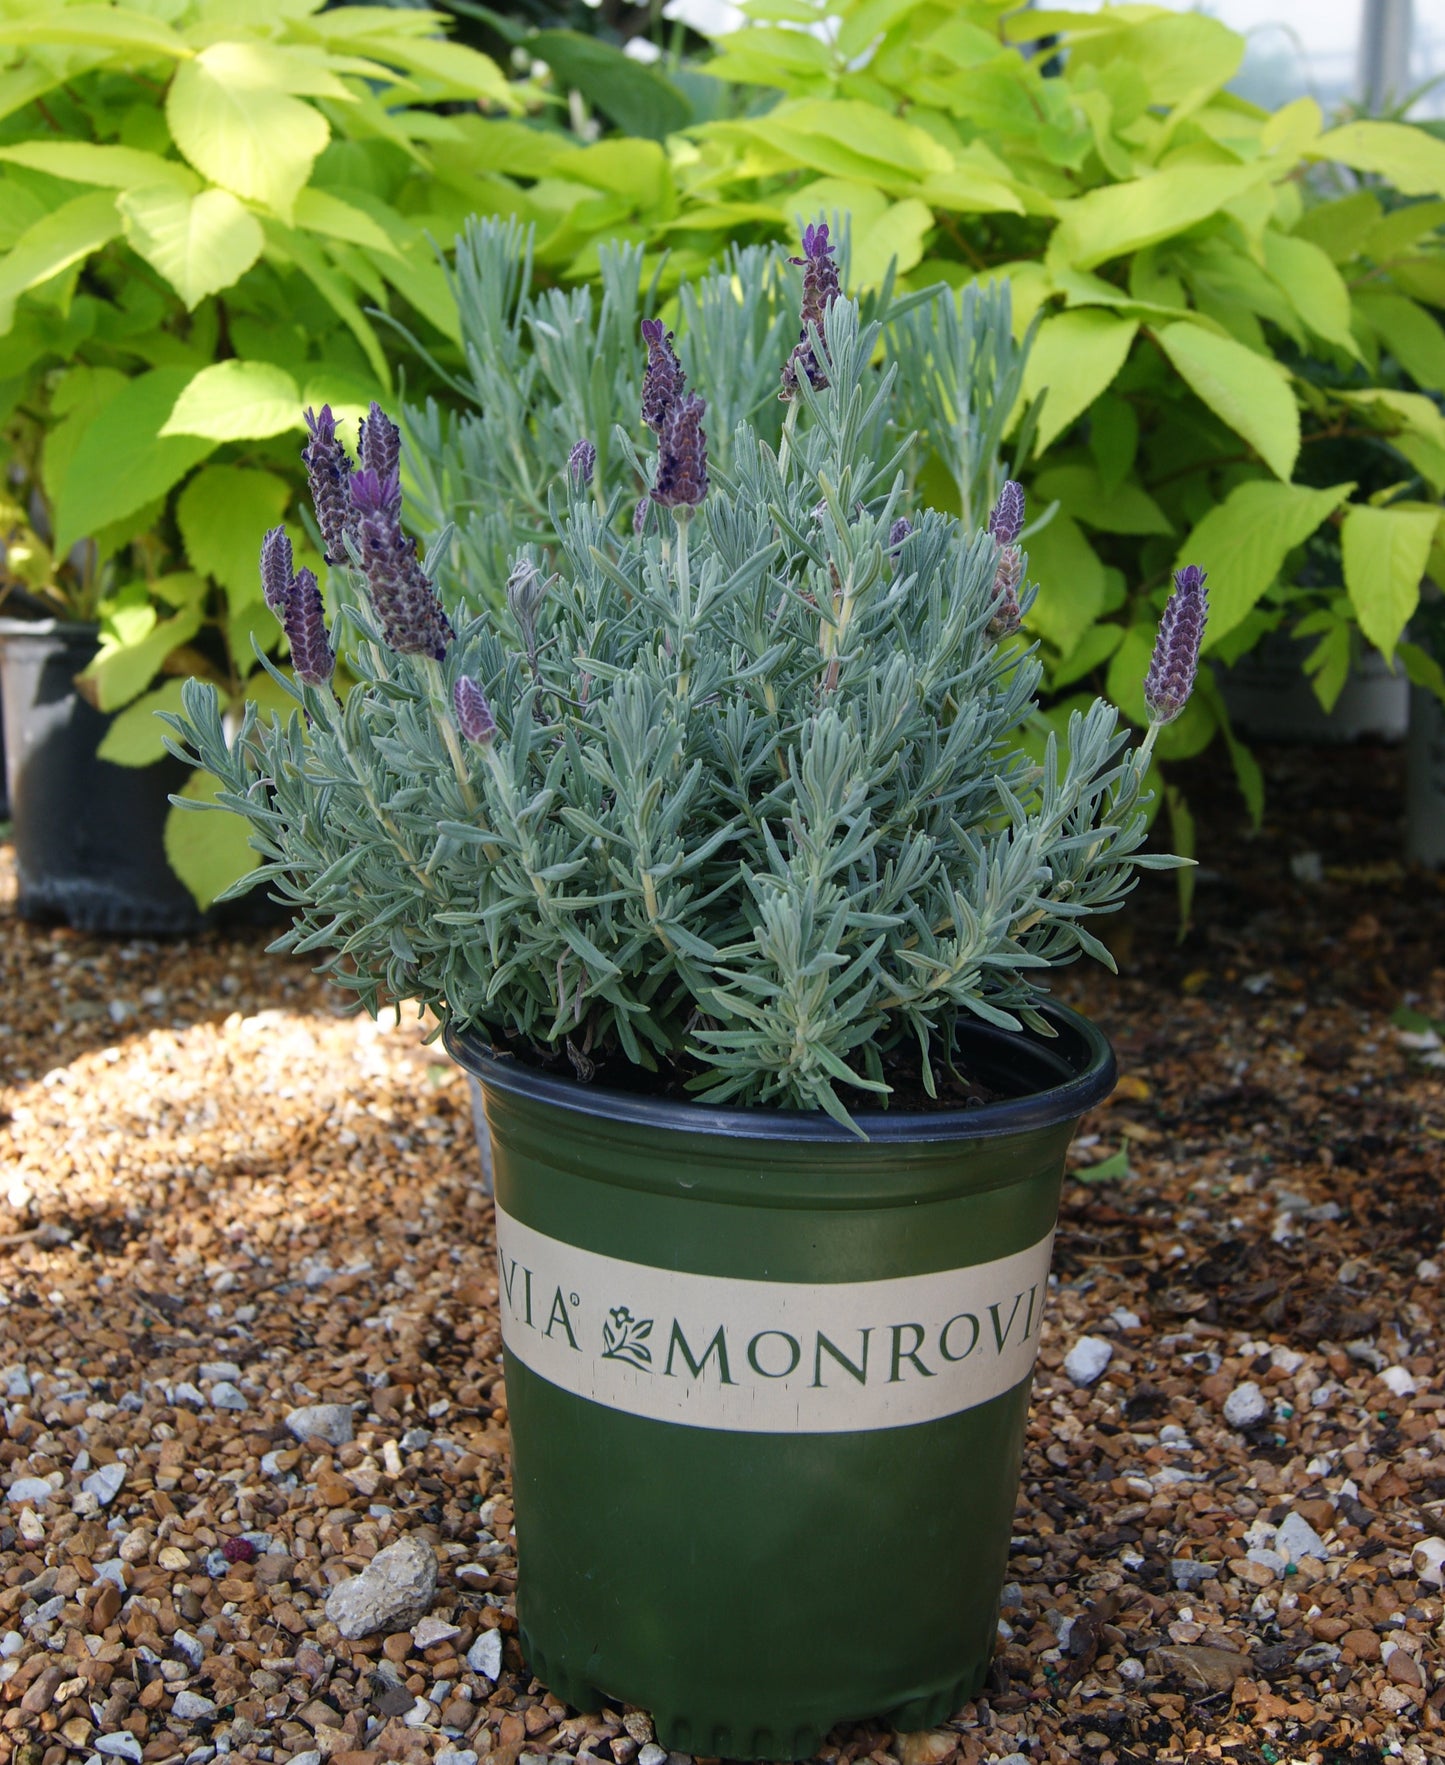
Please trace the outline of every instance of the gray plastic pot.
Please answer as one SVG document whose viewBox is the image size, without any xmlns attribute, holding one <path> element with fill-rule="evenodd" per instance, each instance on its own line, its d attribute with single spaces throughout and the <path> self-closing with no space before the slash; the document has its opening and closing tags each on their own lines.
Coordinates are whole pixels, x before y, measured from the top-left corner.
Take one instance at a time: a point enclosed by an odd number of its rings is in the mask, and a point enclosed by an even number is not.
<svg viewBox="0 0 1445 1765">
<path fill-rule="evenodd" d="M 1392 674 L 1383 658 L 1373 649 L 1362 651 L 1354 660 L 1342 691 L 1331 713 L 1320 705 L 1303 665 L 1315 646 L 1313 639 L 1297 639 L 1280 630 L 1267 635 L 1257 647 L 1219 675 L 1221 690 L 1234 730 L 1244 738 L 1260 741 L 1342 745 L 1361 740 L 1402 741 L 1409 721 L 1409 686 L 1402 669 Z"/>
</svg>

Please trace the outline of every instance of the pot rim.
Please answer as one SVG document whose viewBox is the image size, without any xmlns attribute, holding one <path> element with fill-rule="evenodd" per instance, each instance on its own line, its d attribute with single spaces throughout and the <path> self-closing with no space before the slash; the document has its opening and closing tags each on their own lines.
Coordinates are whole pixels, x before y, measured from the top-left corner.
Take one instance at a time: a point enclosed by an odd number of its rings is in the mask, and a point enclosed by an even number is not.
<svg viewBox="0 0 1445 1765">
<path fill-rule="evenodd" d="M 983 1140 L 1023 1134 L 1074 1122 L 1111 1093 L 1118 1074 L 1113 1044 L 1092 1021 L 1062 1004 L 1047 1002 L 1039 1010 L 1059 1031 L 1055 1038 L 1006 1030 L 978 1021 L 959 1026 L 970 1045 L 1000 1053 L 1023 1039 L 1037 1059 L 1063 1070 L 1058 1081 L 1025 1094 L 969 1108 L 922 1111 L 854 1110 L 853 1118 L 868 1141 L 894 1145 Z M 447 1024 L 442 1040 L 456 1063 L 485 1086 L 523 1100 L 550 1105 L 568 1114 L 604 1119 L 612 1123 L 702 1136 L 792 1142 L 829 1142 L 858 1145 L 858 1137 L 823 1112 L 747 1107 L 723 1107 L 649 1096 L 542 1074 L 509 1055 L 497 1055 L 477 1031 Z"/>
<path fill-rule="evenodd" d="M 0 614 L 0 639 L 23 638 L 59 638 L 62 642 L 97 639 L 100 630 L 99 622 L 74 621 L 52 616 L 36 619 Z"/>
</svg>

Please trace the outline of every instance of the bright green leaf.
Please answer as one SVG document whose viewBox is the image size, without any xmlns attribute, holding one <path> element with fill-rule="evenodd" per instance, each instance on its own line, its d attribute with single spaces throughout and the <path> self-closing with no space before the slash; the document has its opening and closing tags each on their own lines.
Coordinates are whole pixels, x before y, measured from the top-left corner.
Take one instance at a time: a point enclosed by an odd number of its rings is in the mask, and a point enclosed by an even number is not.
<svg viewBox="0 0 1445 1765">
<path fill-rule="evenodd" d="M 1345 500 L 1354 485 L 1344 484 L 1321 490 L 1257 479 L 1239 485 L 1198 523 L 1178 552 L 1176 565 L 1197 564 L 1207 570 L 1210 608 L 1205 644 L 1207 649 L 1241 621 L 1277 579 L 1287 554 L 1300 544 Z"/>
<path fill-rule="evenodd" d="M 1191 322 L 1179 322 L 1159 329 L 1156 337 L 1180 375 L 1208 408 L 1252 445 L 1281 480 L 1290 479 L 1300 444 L 1299 412 L 1292 391 L 1271 362 L 1229 338 L 1220 337 Z"/>
<path fill-rule="evenodd" d="M 1294 236 L 1319 245 L 1336 264 L 1345 263 L 1359 254 L 1381 217 L 1382 210 L 1378 199 L 1372 191 L 1362 190 L 1327 203 L 1322 203 L 1307 210 L 1294 229 Z"/>
<path fill-rule="evenodd" d="M 324 190 L 308 186 L 298 194 L 294 209 L 294 225 L 307 231 L 395 256 L 398 249 L 397 241 L 370 214 Z M 404 236 L 408 227 L 398 214 L 396 218 L 396 234 Z"/>
<path fill-rule="evenodd" d="M 106 404 L 78 441 L 63 480 L 53 488 L 56 504 L 57 549 L 63 550 L 165 493 L 214 448 L 214 442 L 190 436 L 161 436 L 161 428 L 191 376 L 189 368 L 169 367 L 152 370 L 135 378 Z"/>
<path fill-rule="evenodd" d="M 1036 504 L 1056 500 L 1083 525 L 1102 531 L 1135 535 L 1172 533 L 1172 526 L 1162 509 L 1139 485 L 1127 481 L 1107 490 L 1097 470 L 1089 464 L 1055 466 L 1036 475 L 1031 486 Z"/>
<path fill-rule="evenodd" d="M 1341 536 L 1345 584 L 1364 635 L 1389 657 L 1417 604 L 1439 515 L 1432 510 L 1384 509 L 1354 503 L 1345 514 Z"/>
<path fill-rule="evenodd" d="M 81 440 L 103 408 L 126 388 L 131 378 L 118 369 L 77 364 L 64 372 L 56 381 L 51 397 L 52 424 L 46 433 L 43 446 L 43 479 L 53 493 L 63 483 L 72 458 Z"/>
<path fill-rule="evenodd" d="M 0 21 L 0 45 L 75 45 L 83 49 L 104 48 L 157 53 L 182 58 L 190 53 L 183 38 L 160 19 L 117 6 L 49 4 Z"/>
<path fill-rule="evenodd" d="M 77 684 L 89 701 L 102 711 L 119 710 L 147 688 L 171 652 L 192 640 L 202 625 L 202 608 L 195 604 L 166 619 L 152 622 L 144 633 L 130 641 L 122 641 L 107 625 L 102 627 L 101 649 L 77 678 Z"/>
<path fill-rule="evenodd" d="M 170 282 L 190 310 L 207 296 L 232 286 L 257 261 L 265 243 L 260 223 L 229 191 L 212 188 L 193 196 L 172 185 L 155 185 L 123 193 L 118 199 L 129 243 Z"/>
<path fill-rule="evenodd" d="M 113 194 L 98 190 L 66 202 L 27 229 L 0 262 L 0 332 L 9 331 L 12 321 L 16 297 L 101 248 L 121 231 L 121 221 Z"/>
<path fill-rule="evenodd" d="M 1050 316 L 1042 323 L 1024 370 L 1024 397 L 1029 401 L 1046 390 L 1036 447 L 1043 452 L 1059 434 L 1068 428 L 1111 383 L 1126 360 L 1138 323 L 1101 309 L 1083 308 Z"/>
<path fill-rule="evenodd" d="M 164 826 L 164 846 L 168 862 L 202 909 L 208 908 L 225 889 L 259 865 L 260 857 L 250 846 L 248 824 L 240 817 L 226 811 L 200 813 L 172 807 Z M 187 782 L 180 795 L 195 803 L 213 802 L 222 784 L 213 774 L 198 770 Z"/>
<path fill-rule="evenodd" d="M 1265 265 L 1269 275 L 1286 294 L 1303 321 L 1316 335 L 1356 356 L 1359 350 L 1351 330 L 1351 302 L 1348 288 L 1327 253 L 1317 245 L 1296 235 L 1284 234 L 1268 228 L 1264 236 Z"/>
<path fill-rule="evenodd" d="M 69 181 L 127 191 L 157 184 L 172 184 L 183 190 L 196 190 L 198 181 L 194 173 L 180 161 L 129 147 L 68 141 L 24 141 L 0 148 L 0 161 L 7 161 Z"/>
<path fill-rule="evenodd" d="M 1403 194 L 1445 196 L 1445 142 L 1418 127 L 1402 123 L 1366 120 L 1349 123 L 1322 136 L 1307 152 L 1307 158 L 1333 160 L 1360 171 L 1382 174 Z"/>
<path fill-rule="evenodd" d="M 1218 211 L 1228 201 L 1269 178 L 1267 163 L 1249 166 L 1213 165 L 1179 165 L 1124 183 L 1104 185 L 1079 198 L 1059 205 L 1060 221 L 1048 245 L 1047 260 L 1061 267 L 1090 269 L 1106 261 L 1173 236 Z"/>
<path fill-rule="evenodd" d="M 160 432 L 162 436 L 203 436 L 214 442 L 267 437 L 302 427 L 300 390 L 291 374 L 269 362 L 232 360 L 205 367 L 184 387 Z"/>
<path fill-rule="evenodd" d="M 314 106 L 271 84 L 269 64 L 259 53 L 260 45 L 222 42 L 213 44 L 178 69 L 166 100 L 166 113 L 175 142 L 188 161 L 213 182 L 239 196 L 265 205 L 289 221 L 294 202 L 330 136 L 329 126 Z"/>
<path fill-rule="evenodd" d="M 262 534 L 279 523 L 290 499 L 290 488 L 282 478 L 264 470 L 230 465 L 210 465 L 195 474 L 177 500 L 176 516 L 191 564 L 224 586 L 234 607 L 262 594 L 257 563 Z"/>
<path fill-rule="evenodd" d="M 1026 620 L 1029 630 L 1042 636 L 1063 655 L 1071 653 L 1103 608 L 1106 588 L 1105 568 L 1075 520 L 1061 511 L 1027 542 L 1029 579 L 1038 581 L 1041 587 Z"/>
<path fill-rule="evenodd" d="M 1356 297 L 1359 309 L 1371 327 L 1405 370 L 1419 386 L 1445 392 L 1445 331 L 1436 319 L 1421 306 L 1404 296 L 1384 293 L 1363 292 Z"/>
<path fill-rule="evenodd" d="M 1363 251 L 1378 262 L 1393 259 L 1420 239 L 1445 227 L 1445 201 L 1423 201 L 1403 205 L 1384 216 L 1369 233 L 1363 244 Z"/>
<path fill-rule="evenodd" d="M 147 693 L 117 714 L 97 750 L 99 759 L 127 767 L 143 767 L 161 760 L 167 752 L 163 739 L 165 727 L 155 715 L 157 711 L 180 713 L 182 681 L 174 678 L 154 691 Z"/>
</svg>

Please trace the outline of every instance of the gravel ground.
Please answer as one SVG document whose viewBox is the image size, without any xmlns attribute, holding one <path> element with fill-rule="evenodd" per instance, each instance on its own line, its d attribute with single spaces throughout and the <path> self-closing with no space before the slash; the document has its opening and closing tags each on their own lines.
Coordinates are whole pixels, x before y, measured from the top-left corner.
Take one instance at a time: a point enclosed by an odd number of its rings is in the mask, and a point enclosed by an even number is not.
<svg viewBox="0 0 1445 1765">
<path fill-rule="evenodd" d="M 16 921 L 8 849 L 0 854 L 0 1765 L 241 1759 L 348 1765 L 570 1757 L 667 1765 L 641 1711 L 569 1712 L 530 1678 L 515 1647 L 513 1544 L 490 1220 L 463 1080 L 406 1024 L 351 1021 L 305 970 L 265 954 L 257 934 L 212 935 L 189 944 L 105 943 Z M 1054 1761 L 1351 1765 L 1444 1759 L 1445 1376 L 1439 1363 L 1445 1062 L 1422 1019 L 1445 1019 L 1445 895 L 1440 881 L 1359 857 L 1390 851 L 1399 757 L 1359 749 L 1340 755 L 1269 754 L 1270 820 L 1252 840 L 1206 770 L 1189 780 L 1209 856 L 1194 930 L 1176 940 L 1168 881 L 1145 892 L 1115 934 L 1127 978 L 1070 971 L 1059 991 L 1117 1037 L 1123 1075 L 1116 1097 L 1087 1121 L 1073 1152 L 996 1663 L 987 1693 L 943 1729 L 920 1735 L 840 1729 L 822 1757 L 906 1765 Z M 858 1627 L 887 1624 L 887 1593 L 859 1587 Z M 327 1597 L 404 1540 L 343 1597 Z"/>
</svg>

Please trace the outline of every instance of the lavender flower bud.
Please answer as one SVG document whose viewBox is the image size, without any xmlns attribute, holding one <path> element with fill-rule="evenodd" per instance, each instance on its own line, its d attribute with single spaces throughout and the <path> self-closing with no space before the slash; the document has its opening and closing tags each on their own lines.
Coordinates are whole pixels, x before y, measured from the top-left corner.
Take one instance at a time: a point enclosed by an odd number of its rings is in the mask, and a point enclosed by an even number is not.
<svg viewBox="0 0 1445 1765">
<path fill-rule="evenodd" d="M 661 320 L 645 319 L 641 323 L 641 330 L 648 347 L 648 359 L 643 382 L 641 400 L 641 413 L 644 424 L 660 435 L 667 412 L 681 398 L 685 382 L 684 372 L 673 348 L 674 332 L 665 332 Z"/>
<path fill-rule="evenodd" d="M 1018 594 L 1022 578 L 1022 555 L 1018 547 L 1012 544 L 1001 546 L 998 554 L 992 588 L 993 610 L 986 629 L 989 636 L 998 641 L 1020 630 L 1022 618 Z"/>
<path fill-rule="evenodd" d="M 906 539 L 914 530 L 912 524 L 907 517 L 900 516 L 891 525 L 888 537 L 888 549 L 891 554 L 896 554 Z"/>
<path fill-rule="evenodd" d="M 527 559 L 521 557 L 514 566 L 507 581 L 505 590 L 508 606 L 517 625 L 529 654 L 534 653 L 536 645 L 536 628 L 548 584 L 536 566 Z"/>
<path fill-rule="evenodd" d="M 1022 485 L 1008 479 L 1003 485 L 988 521 L 988 531 L 1001 547 L 1015 544 L 1023 528 L 1025 517 L 1025 499 Z"/>
<path fill-rule="evenodd" d="M 1175 572 L 1175 587 L 1164 609 L 1143 692 L 1150 720 L 1157 725 L 1171 722 L 1182 713 L 1193 689 L 1208 611 L 1208 598 L 1204 585 L 1207 573 L 1192 564 Z"/>
<path fill-rule="evenodd" d="M 465 739 L 480 746 L 488 746 L 495 736 L 497 726 L 489 704 L 476 681 L 466 675 L 457 678 L 454 688 L 453 700 L 458 726 Z"/>
<path fill-rule="evenodd" d="M 590 484 L 595 470 L 597 454 L 594 444 L 585 437 L 575 442 L 569 453 L 568 467 L 572 485 L 579 489 Z"/>
<path fill-rule="evenodd" d="M 281 614 L 283 627 L 290 645 L 293 670 L 298 680 L 309 685 L 322 686 L 331 680 L 334 670 L 335 660 L 325 625 L 323 603 L 315 574 L 304 566 L 291 581 Z"/>
<path fill-rule="evenodd" d="M 263 539 L 260 555 L 260 572 L 265 602 L 272 613 L 281 618 L 293 577 L 294 566 L 291 542 L 284 526 L 279 526 L 267 532 Z"/>
<path fill-rule="evenodd" d="M 336 567 L 350 564 L 345 536 L 351 531 L 352 514 L 348 488 L 352 468 L 349 456 L 336 435 L 334 417 L 329 405 L 323 405 L 319 414 L 308 408 L 303 415 L 312 439 L 300 455 L 307 469 L 310 490 L 327 563 Z"/>
<path fill-rule="evenodd" d="M 440 661 L 453 634 L 450 625 L 417 556 L 415 542 L 403 532 L 400 522 L 400 495 L 395 473 L 383 480 L 374 471 L 364 470 L 352 474 L 350 487 L 357 546 L 372 605 L 381 623 L 385 642 L 396 653 L 427 654 Z"/>
<path fill-rule="evenodd" d="M 384 484 L 395 474 L 399 485 L 400 449 L 400 431 L 388 417 L 377 402 L 370 403 L 369 416 L 359 425 L 358 446 L 359 465 L 364 469 L 375 472 Z"/>
<path fill-rule="evenodd" d="M 635 536 L 641 536 L 646 529 L 651 506 L 651 498 L 645 491 L 634 508 L 633 523 L 633 531 Z"/>
<path fill-rule="evenodd" d="M 665 507 L 697 506 L 704 500 L 709 486 L 706 456 L 706 436 L 701 423 L 707 404 L 698 394 L 690 393 L 682 397 L 668 410 L 659 438 L 659 452 L 652 500 Z"/>
<path fill-rule="evenodd" d="M 779 397 L 788 401 L 797 395 L 800 373 L 805 374 L 813 387 L 820 390 L 828 385 L 826 373 L 814 354 L 809 333 L 810 325 L 821 331 L 826 311 L 841 294 L 840 282 L 826 223 L 805 227 L 802 241 L 804 257 L 789 260 L 804 267 L 800 339 L 782 370 L 782 384 Z"/>
</svg>

